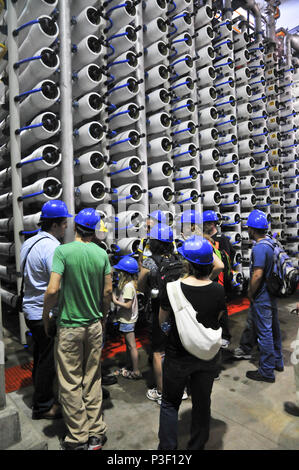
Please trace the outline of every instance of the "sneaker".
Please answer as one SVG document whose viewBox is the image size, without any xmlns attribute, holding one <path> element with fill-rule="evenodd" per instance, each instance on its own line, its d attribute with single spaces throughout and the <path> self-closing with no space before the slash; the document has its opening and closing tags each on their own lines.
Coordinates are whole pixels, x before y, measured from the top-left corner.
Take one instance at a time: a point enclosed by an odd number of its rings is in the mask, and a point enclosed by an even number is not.
<svg viewBox="0 0 299 470">
<path fill-rule="evenodd" d="M 158 392 L 156 388 L 153 388 L 148 390 L 146 395 L 148 399 L 153 400 L 151 401 L 156 401 L 160 400 L 160 403 L 161 405 L 162 393 Z"/>
<path fill-rule="evenodd" d="M 104 433 L 101 437 L 97 437 L 93 436 L 90 437 L 88 443 L 88 450 L 101 450 L 107 440 L 107 438 L 105 434 Z"/>
<path fill-rule="evenodd" d="M 287 413 L 292 415 L 293 416 L 299 417 L 299 408 L 295 403 L 291 402 L 285 402 L 284 405 L 284 409 Z"/>
<path fill-rule="evenodd" d="M 225 339 L 222 339 L 221 342 L 221 348 L 223 349 L 227 349 L 230 343 L 230 341 Z"/>
<path fill-rule="evenodd" d="M 185 387 L 184 392 L 182 398 L 182 400 L 184 400 L 188 399 L 189 395 L 188 397 L 187 389 Z"/>
<path fill-rule="evenodd" d="M 252 355 L 248 353 L 245 353 L 241 347 L 237 347 L 239 348 L 234 349 L 233 353 L 233 357 L 237 359 L 246 359 L 248 360 L 252 358 Z"/>
<path fill-rule="evenodd" d="M 252 380 L 261 381 L 272 383 L 276 382 L 275 381 L 275 378 L 269 378 L 261 375 L 258 370 L 254 370 L 256 371 L 247 371 L 246 373 L 246 377 L 252 379 Z"/>
<path fill-rule="evenodd" d="M 86 450 L 88 450 L 88 443 L 78 444 L 74 444 L 66 442 L 63 440 L 61 440 L 60 443 L 60 450 L 71 450 L 69 451 L 77 450 L 81 451 Z"/>
</svg>

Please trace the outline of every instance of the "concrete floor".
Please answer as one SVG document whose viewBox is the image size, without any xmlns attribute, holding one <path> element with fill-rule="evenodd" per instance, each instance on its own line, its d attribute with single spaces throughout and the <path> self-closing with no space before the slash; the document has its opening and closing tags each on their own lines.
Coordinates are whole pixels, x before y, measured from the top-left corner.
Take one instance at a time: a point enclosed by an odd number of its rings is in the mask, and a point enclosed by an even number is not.
<svg viewBox="0 0 299 470">
<path fill-rule="evenodd" d="M 214 382 L 212 394 L 212 412 L 210 437 L 206 450 L 299 450 L 299 418 L 288 415 L 283 409 L 283 401 L 295 401 L 295 392 L 293 367 L 290 361 L 292 350 L 291 343 L 295 340 L 299 324 L 299 318 L 289 314 L 299 300 L 299 296 L 290 300 L 279 300 L 279 309 L 285 365 L 284 372 L 276 373 L 276 382 L 272 384 L 252 381 L 245 376 L 247 370 L 255 370 L 258 363 L 258 352 L 255 353 L 252 361 L 233 361 L 229 350 L 224 351 L 223 368 L 219 381 Z M 156 450 L 158 444 L 159 406 L 146 398 L 145 394 L 148 387 L 152 386 L 152 374 L 146 351 L 140 349 L 140 362 L 144 380 L 132 381 L 122 378 L 118 379 L 118 383 L 108 387 L 110 398 L 104 401 L 104 418 L 108 427 L 107 434 L 108 440 L 104 448 L 106 450 Z M 6 367 L 28 362 L 32 357 L 30 348 L 26 349 L 19 343 L 16 334 L 10 326 L 11 320 L 4 316 L 6 353 L 7 358 Z M 65 430 L 63 420 L 55 421 L 40 420 L 31 422 L 44 438 L 49 450 L 59 450 L 59 437 L 63 436 Z M 191 402 L 190 398 L 182 402 L 179 414 L 179 450 L 185 449 L 189 437 Z M 27 386 L 9 394 L 9 397 L 30 421 L 31 415 L 30 405 L 32 394 L 32 386 Z M 230 327 L 232 335 L 230 350 L 237 346 L 244 325 L 247 312 L 243 311 L 230 317 Z M 124 353 L 105 361 L 105 366 L 111 371 L 124 364 Z M 21 442 L 17 448 L 21 450 L 26 449 L 26 444 Z"/>
</svg>

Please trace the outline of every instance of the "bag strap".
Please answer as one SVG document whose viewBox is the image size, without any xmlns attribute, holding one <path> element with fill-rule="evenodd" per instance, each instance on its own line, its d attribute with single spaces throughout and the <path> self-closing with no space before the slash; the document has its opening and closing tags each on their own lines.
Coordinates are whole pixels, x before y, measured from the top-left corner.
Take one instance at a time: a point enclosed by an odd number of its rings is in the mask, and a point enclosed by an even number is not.
<svg viewBox="0 0 299 470">
<path fill-rule="evenodd" d="M 174 313 L 179 311 L 183 309 L 185 307 L 190 307 L 195 311 L 192 305 L 186 298 L 182 291 L 181 286 L 181 282 L 179 278 L 177 281 L 172 281 L 174 282 L 167 283 L 167 291 L 169 295 L 169 299 Z"/>
<path fill-rule="evenodd" d="M 24 287 L 25 277 L 24 275 L 25 267 L 27 260 L 29 254 L 32 249 L 36 244 L 42 240 L 51 237 L 44 236 L 39 239 L 32 244 L 27 253 L 23 263 L 23 267 L 21 268 L 22 276 L 22 280 L 20 294 L 22 297 L 24 293 Z"/>
</svg>

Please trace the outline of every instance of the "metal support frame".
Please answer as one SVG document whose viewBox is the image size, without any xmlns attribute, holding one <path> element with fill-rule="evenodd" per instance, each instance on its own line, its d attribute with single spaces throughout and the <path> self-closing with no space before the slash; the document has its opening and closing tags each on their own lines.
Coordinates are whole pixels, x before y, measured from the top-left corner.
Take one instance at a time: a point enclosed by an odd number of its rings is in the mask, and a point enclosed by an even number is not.
<svg viewBox="0 0 299 470">
<path fill-rule="evenodd" d="M 14 232 L 15 252 L 16 272 L 20 274 L 21 266 L 20 255 L 22 243 L 24 242 L 24 237 L 20 234 L 23 230 L 23 204 L 19 199 L 22 194 L 22 178 L 21 169 L 16 166 L 21 160 L 21 151 L 20 136 L 16 135 L 15 131 L 20 128 L 19 104 L 14 101 L 14 97 L 19 95 L 19 86 L 18 71 L 13 68 L 14 64 L 19 60 L 17 38 L 13 37 L 13 32 L 17 27 L 17 16 L 14 2 L 9 1 L 7 5 L 8 46 L 9 52 L 8 70 L 9 80 L 9 95 L 10 129 L 10 145 L 11 167 L 12 197 L 12 202 L 14 222 Z M 21 343 L 26 344 L 26 338 L 25 334 L 27 330 L 22 311 L 19 315 Z M 17 291 L 19 294 L 21 287 L 21 276 L 17 276 Z"/>
<path fill-rule="evenodd" d="M 63 200 L 67 205 L 69 213 L 75 214 L 74 187 L 74 170 L 73 147 L 73 129 L 72 106 L 72 71 L 71 48 L 71 34 L 70 27 L 71 23 L 70 0 L 59 0 L 59 16 L 60 46 L 60 101 L 61 143 L 62 162 L 61 163 L 61 171 L 63 186 Z M 70 242 L 74 240 L 73 219 L 69 219 L 67 229 L 65 235 L 65 242 Z"/>
</svg>

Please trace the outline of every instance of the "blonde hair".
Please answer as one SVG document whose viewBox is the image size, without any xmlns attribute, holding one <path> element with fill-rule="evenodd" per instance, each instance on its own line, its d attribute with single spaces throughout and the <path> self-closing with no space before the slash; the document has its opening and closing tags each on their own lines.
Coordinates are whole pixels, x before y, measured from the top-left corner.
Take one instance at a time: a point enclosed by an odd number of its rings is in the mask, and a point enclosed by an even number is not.
<svg viewBox="0 0 299 470">
<path fill-rule="evenodd" d="M 123 290 L 126 284 L 132 281 L 136 290 L 137 290 L 137 286 L 138 274 L 135 274 L 129 273 L 125 271 L 119 271 L 119 281 L 118 286 L 119 290 Z"/>
</svg>

